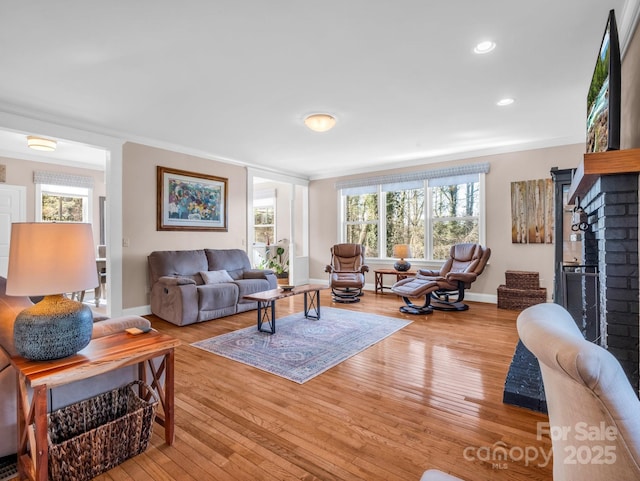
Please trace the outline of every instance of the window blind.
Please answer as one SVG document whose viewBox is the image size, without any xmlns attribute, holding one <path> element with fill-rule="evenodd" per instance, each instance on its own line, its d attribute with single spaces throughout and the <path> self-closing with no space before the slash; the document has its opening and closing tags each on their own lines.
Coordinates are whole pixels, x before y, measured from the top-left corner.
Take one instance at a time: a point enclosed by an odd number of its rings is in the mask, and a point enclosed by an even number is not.
<svg viewBox="0 0 640 481">
<path fill-rule="evenodd" d="M 91 189 L 94 187 L 94 181 L 93 177 L 77 175 L 68 173 L 60 172 L 36 171 L 34 173 L 34 184 L 44 184 L 57 185 L 86 188 Z"/>
<path fill-rule="evenodd" d="M 481 173 L 487 174 L 490 169 L 490 163 L 483 163 L 469 164 L 445 168 L 377 176 L 365 178 L 351 179 L 336 182 L 334 187 L 338 190 L 342 190 L 345 195 L 356 195 L 371 192 L 375 192 L 378 185 L 383 185 L 385 191 L 397 190 L 409 188 L 416 188 L 414 186 L 425 180 L 429 180 L 431 185 L 449 185 L 453 183 L 463 183 L 477 181 Z"/>
</svg>

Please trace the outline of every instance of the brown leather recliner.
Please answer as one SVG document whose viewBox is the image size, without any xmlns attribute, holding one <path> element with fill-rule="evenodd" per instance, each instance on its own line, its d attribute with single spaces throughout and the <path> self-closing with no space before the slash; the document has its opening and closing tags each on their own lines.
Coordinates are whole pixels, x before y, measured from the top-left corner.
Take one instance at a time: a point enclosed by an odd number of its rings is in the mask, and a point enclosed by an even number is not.
<svg viewBox="0 0 640 481">
<path fill-rule="evenodd" d="M 364 273 L 369 271 L 369 267 L 365 263 L 364 248 L 361 244 L 346 243 L 334 245 L 331 249 L 331 263 L 325 267 L 325 272 L 330 273 L 329 285 L 332 289 L 333 299 L 336 302 L 348 303 L 359 302 L 359 297 L 363 295 L 363 288 L 365 284 L 365 277 Z"/>
<path fill-rule="evenodd" d="M 392 291 L 402 297 L 406 305 L 400 308 L 401 312 L 413 314 L 428 314 L 435 310 L 465 311 L 469 306 L 463 303 L 465 289 L 469 289 L 471 285 L 483 271 L 490 257 L 491 250 L 473 242 L 465 244 L 457 244 L 451 247 L 449 258 L 439 271 L 420 269 L 415 277 L 411 277 L 400 280 L 392 286 Z M 420 298 L 425 295 L 425 302 L 422 306 L 414 305 L 410 298 Z M 455 300 L 451 300 L 451 296 L 455 296 Z"/>
</svg>

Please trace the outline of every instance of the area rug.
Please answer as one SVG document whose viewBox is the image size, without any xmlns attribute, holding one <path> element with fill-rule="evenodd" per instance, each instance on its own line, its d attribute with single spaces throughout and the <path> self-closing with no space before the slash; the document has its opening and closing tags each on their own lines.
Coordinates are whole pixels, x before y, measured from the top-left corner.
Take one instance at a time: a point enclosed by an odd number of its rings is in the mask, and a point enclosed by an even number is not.
<svg viewBox="0 0 640 481">
<path fill-rule="evenodd" d="M 411 323 L 410 321 L 336 308 L 321 307 L 321 320 L 306 319 L 303 313 L 294 314 L 280 319 L 276 318 L 276 334 L 260 332 L 254 326 L 193 343 L 193 346 L 263 370 L 301 384 L 313 378 L 380 341 Z"/>
</svg>

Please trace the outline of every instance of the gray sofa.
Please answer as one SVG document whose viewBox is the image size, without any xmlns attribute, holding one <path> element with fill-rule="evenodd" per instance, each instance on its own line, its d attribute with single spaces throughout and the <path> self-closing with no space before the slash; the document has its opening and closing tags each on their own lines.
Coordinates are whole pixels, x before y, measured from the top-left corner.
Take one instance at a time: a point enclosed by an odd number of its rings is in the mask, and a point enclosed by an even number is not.
<svg viewBox="0 0 640 481">
<path fill-rule="evenodd" d="M 272 271 L 252 268 L 246 252 L 240 249 L 201 249 L 199 250 L 155 251 L 148 256 L 150 283 L 150 306 L 153 314 L 167 321 L 180 326 L 218 318 L 257 308 L 257 303 L 243 300 L 243 296 L 277 288 L 277 278 Z"/>
<path fill-rule="evenodd" d="M 10 356 L 17 355 L 13 341 L 13 324 L 18 313 L 33 304 L 28 297 L 14 296 L 5 295 L 6 278 L 0 277 L 0 434 L 0 458 L 17 452 L 17 409 L 16 405 L 17 395 L 16 389 L 17 385 L 16 370 L 10 365 Z M 94 377 L 55 388 L 50 391 L 48 409 L 54 410 L 124 385 L 137 378 L 137 366 L 133 365 Z M 151 326 L 147 319 L 137 316 L 127 316 L 118 318 L 96 320 L 93 325 L 92 339 L 119 332 L 130 327 L 146 328 Z"/>
</svg>

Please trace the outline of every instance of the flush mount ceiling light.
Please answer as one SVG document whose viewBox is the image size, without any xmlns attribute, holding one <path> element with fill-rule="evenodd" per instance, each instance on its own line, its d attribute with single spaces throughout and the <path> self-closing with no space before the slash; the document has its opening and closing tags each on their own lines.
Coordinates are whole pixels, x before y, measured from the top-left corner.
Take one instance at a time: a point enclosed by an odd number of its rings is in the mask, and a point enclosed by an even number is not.
<svg viewBox="0 0 640 481">
<path fill-rule="evenodd" d="M 58 143 L 54 140 L 42 138 L 35 136 L 27 136 L 27 143 L 28 147 L 37 150 L 50 152 L 55 150 Z"/>
<path fill-rule="evenodd" d="M 499 100 L 497 103 L 498 106 L 507 106 L 513 104 L 515 100 L 512 98 L 506 98 Z"/>
<path fill-rule="evenodd" d="M 304 121 L 305 125 L 310 129 L 316 132 L 324 132 L 329 130 L 335 126 L 336 120 L 332 115 L 324 113 L 318 113 L 307 116 Z"/>
<path fill-rule="evenodd" d="M 490 52 L 494 50 L 496 46 L 495 42 L 489 41 L 484 41 L 479 43 L 475 46 L 474 51 L 477 54 L 485 54 Z"/>
</svg>

